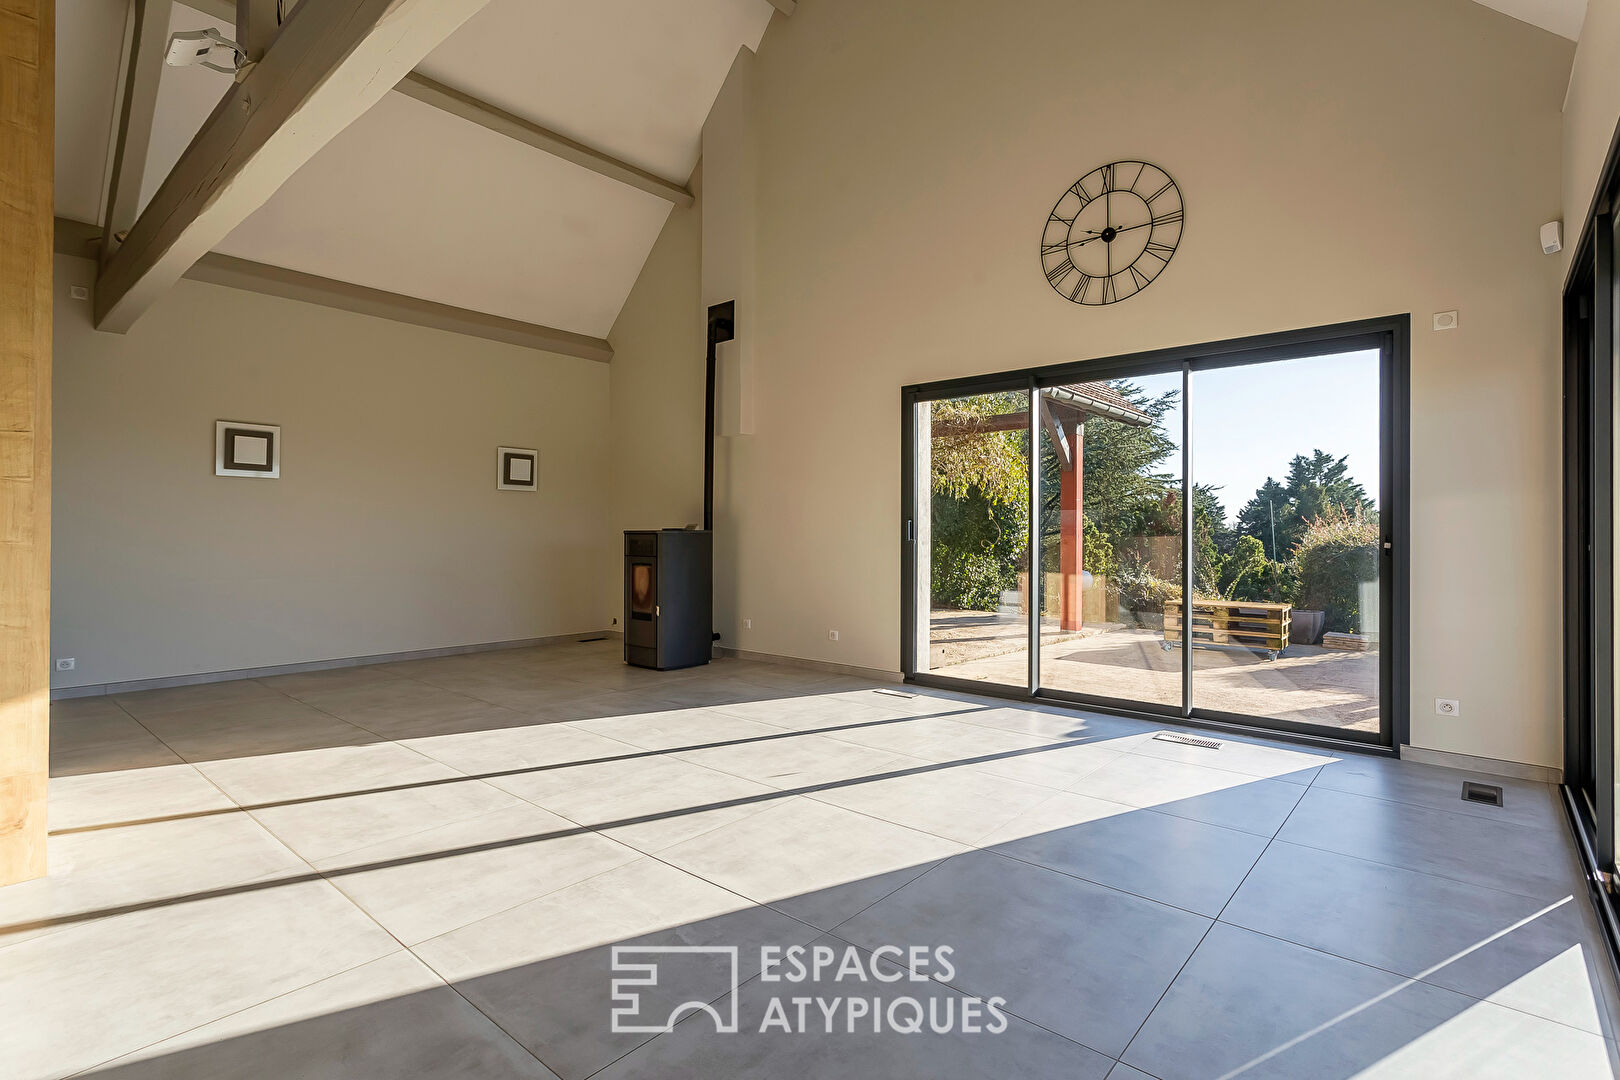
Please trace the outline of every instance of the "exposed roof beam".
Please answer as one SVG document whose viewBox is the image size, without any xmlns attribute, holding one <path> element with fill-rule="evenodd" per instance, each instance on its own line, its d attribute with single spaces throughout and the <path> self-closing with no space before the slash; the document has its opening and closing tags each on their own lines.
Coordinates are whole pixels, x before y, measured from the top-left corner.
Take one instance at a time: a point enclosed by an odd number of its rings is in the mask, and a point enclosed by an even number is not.
<svg viewBox="0 0 1620 1080">
<path fill-rule="evenodd" d="M 1044 394 L 1040 396 L 1040 413 L 1042 422 L 1059 461 L 1060 471 L 1065 472 L 1073 471 L 1075 463 L 1068 440 L 1065 435 L 1063 426 L 1054 415 L 1054 410 L 1048 398 Z"/>
<path fill-rule="evenodd" d="M 443 304 L 211 252 L 186 271 L 186 278 L 362 314 L 599 362 L 610 362 L 613 347 L 604 339 Z M 54 249 L 57 254 L 95 259 L 102 232 L 94 225 L 58 217 L 55 221 Z"/>
<path fill-rule="evenodd" d="M 612 358 L 612 348 L 607 340 L 357 285 L 216 253 L 205 254 L 186 274 L 186 278 L 292 299 L 353 312 L 503 342 L 537 350 L 606 363 Z"/>
<path fill-rule="evenodd" d="M 488 0 L 328 0 L 297 5 L 261 60 L 228 90 L 99 275 L 95 299 L 95 322 L 99 329 L 125 332 L 157 297 L 266 200 L 307 160 L 375 102 L 423 57 L 486 4 Z"/>
<path fill-rule="evenodd" d="M 405 95 L 497 133 L 559 157 L 597 173 L 665 199 L 681 207 L 692 206 L 694 199 L 691 191 L 683 185 L 656 175 L 607 153 L 551 130 L 414 70 L 392 88 Z M 225 22 L 234 19 L 234 0 L 180 0 Z"/>
<path fill-rule="evenodd" d="M 130 228 L 136 220 L 167 40 L 171 0 L 135 0 L 130 12 L 133 22 L 120 111 L 102 234 L 116 238 L 101 250 L 103 259 L 109 258 L 118 246 L 116 239 Z"/>
<path fill-rule="evenodd" d="M 682 186 L 436 81 L 418 72 L 411 72 L 394 88 L 397 92 L 495 132 L 574 163 L 599 174 L 665 199 L 679 206 L 691 206 L 694 201 L 692 193 Z"/>
</svg>

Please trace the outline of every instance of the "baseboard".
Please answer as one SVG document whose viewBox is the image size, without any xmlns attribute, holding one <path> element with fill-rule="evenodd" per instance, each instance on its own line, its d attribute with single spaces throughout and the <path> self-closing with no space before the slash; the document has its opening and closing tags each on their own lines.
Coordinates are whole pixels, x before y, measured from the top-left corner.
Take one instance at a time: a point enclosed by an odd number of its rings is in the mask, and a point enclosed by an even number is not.
<svg viewBox="0 0 1620 1080">
<path fill-rule="evenodd" d="M 1553 784 L 1562 784 L 1562 770 L 1558 768 L 1526 764 L 1439 750 L 1402 745 L 1399 756 L 1404 760 L 1517 779 Z"/>
<path fill-rule="evenodd" d="M 901 673 L 838 663 L 743 650 L 716 646 L 715 653 L 720 656 L 776 664 L 829 673 L 845 675 L 898 685 L 904 681 Z"/>
<path fill-rule="evenodd" d="M 621 633 L 610 630 L 521 639 L 382 654 L 301 662 L 289 664 L 65 687 L 51 688 L 51 700 L 59 700 L 126 693 L 208 683 L 274 676 L 491 651 L 517 649 L 579 641 L 600 637 L 616 639 Z"/>
</svg>

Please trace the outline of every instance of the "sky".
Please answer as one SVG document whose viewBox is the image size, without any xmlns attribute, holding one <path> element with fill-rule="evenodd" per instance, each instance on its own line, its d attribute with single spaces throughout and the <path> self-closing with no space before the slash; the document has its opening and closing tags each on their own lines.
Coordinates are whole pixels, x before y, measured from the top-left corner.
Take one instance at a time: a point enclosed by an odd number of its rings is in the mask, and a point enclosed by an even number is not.
<svg viewBox="0 0 1620 1080">
<path fill-rule="evenodd" d="M 1379 440 L 1379 355 L 1375 350 L 1195 372 L 1192 379 L 1194 482 L 1219 488 L 1218 494 L 1230 521 L 1268 477 L 1283 481 L 1292 457 L 1321 449 L 1337 457 L 1347 455 L 1350 474 L 1376 499 L 1378 492 Z M 1129 379 L 1154 396 L 1180 387 L 1180 372 Z M 1164 428 L 1179 444 L 1182 420 L 1180 402 L 1164 416 Z M 1179 458 L 1165 461 L 1164 471 L 1179 473 Z"/>
</svg>

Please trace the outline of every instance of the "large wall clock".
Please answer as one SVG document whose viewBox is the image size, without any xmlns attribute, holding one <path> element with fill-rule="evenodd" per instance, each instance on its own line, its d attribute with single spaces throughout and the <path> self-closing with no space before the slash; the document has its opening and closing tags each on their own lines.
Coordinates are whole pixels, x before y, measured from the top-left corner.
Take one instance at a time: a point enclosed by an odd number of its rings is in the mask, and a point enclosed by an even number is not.
<svg viewBox="0 0 1620 1080">
<path fill-rule="evenodd" d="M 1085 175 L 1064 193 L 1052 210 L 1042 235 L 1041 258 L 1048 282 L 1060 295 L 1077 304 L 1106 305 L 1134 296 L 1152 283 L 1169 263 L 1180 243 L 1184 222 L 1183 196 L 1172 178 L 1159 167 L 1140 161 L 1119 161 L 1102 166 Z"/>
</svg>

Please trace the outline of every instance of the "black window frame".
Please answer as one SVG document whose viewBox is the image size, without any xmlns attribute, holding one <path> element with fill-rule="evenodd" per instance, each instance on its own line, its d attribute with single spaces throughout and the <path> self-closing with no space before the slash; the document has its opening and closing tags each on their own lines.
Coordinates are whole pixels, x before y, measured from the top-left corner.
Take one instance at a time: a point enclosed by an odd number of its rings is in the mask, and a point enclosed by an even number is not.
<svg viewBox="0 0 1620 1080">
<path fill-rule="evenodd" d="M 1409 661 L 1410 313 L 905 386 L 901 392 L 901 567 L 902 575 L 901 666 L 906 682 L 943 689 L 1055 705 L 1393 756 L 1409 741 Z M 1380 490 L 1378 498 L 1381 536 L 1380 673 L 1380 731 L 1367 733 L 1200 708 L 1190 702 L 1192 651 L 1183 649 L 1183 702 L 1178 709 L 1039 686 L 1038 632 L 1028 632 L 1029 684 L 1021 688 L 917 671 L 916 498 L 916 405 L 922 402 L 987 393 L 1180 371 L 1185 395 L 1196 371 L 1336 354 L 1373 348 L 1380 352 Z M 1183 506 L 1189 506 L 1192 446 L 1184 431 L 1181 441 Z M 1193 562 L 1183 551 L 1183 587 L 1185 596 Z M 1191 543 L 1191 524 L 1184 519 L 1181 538 L 1184 548 Z M 1031 410 L 1031 447 L 1039 446 L 1037 422 Z M 1184 400 L 1183 423 L 1190 423 L 1192 404 Z M 1032 480 L 1038 473 L 1038 454 L 1031 453 Z M 1038 481 L 1031 484 L 1032 508 L 1038 497 Z M 1036 605 L 1031 605 L 1031 626 L 1037 626 Z M 1031 513 L 1031 530 L 1037 528 L 1038 514 Z"/>
</svg>

